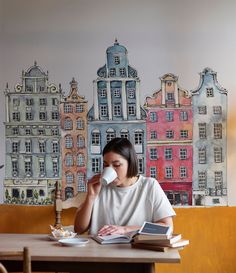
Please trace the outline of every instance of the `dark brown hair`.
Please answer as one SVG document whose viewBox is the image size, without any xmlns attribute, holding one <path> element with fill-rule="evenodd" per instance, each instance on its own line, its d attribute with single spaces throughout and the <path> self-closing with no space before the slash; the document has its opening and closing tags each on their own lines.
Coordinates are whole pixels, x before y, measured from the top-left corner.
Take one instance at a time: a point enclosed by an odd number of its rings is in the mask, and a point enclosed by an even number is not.
<svg viewBox="0 0 236 273">
<path fill-rule="evenodd" d="M 133 146 L 129 140 L 125 138 L 115 138 L 106 144 L 106 145 L 103 150 L 103 156 L 109 152 L 113 152 L 120 155 L 121 156 L 128 161 L 128 167 L 127 174 L 127 178 L 130 178 L 135 176 L 138 174 L 138 170 L 137 159 L 136 153 Z"/>
</svg>

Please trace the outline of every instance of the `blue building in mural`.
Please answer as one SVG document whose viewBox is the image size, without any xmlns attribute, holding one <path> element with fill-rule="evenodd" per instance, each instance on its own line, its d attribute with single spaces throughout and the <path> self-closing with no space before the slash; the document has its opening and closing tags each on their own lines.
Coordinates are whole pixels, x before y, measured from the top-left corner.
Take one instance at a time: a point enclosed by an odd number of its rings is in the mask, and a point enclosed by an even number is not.
<svg viewBox="0 0 236 273">
<path fill-rule="evenodd" d="M 191 92 L 192 94 L 193 116 L 193 205 L 227 205 L 227 154 L 226 131 L 227 113 L 227 90 L 223 88 L 218 84 L 216 72 L 209 68 L 205 68 L 201 74 L 200 72 L 200 80 L 199 87 Z"/>
<path fill-rule="evenodd" d="M 87 176 L 89 178 L 96 173 L 100 173 L 102 166 L 102 151 L 107 142 L 116 137 L 124 137 L 129 139 L 134 145 L 138 158 L 139 172 L 145 175 L 146 157 L 145 159 L 146 147 L 146 111 L 141 107 L 140 100 L 140 81 L 136 70 L 130 66 L 128 61 L 127 50 L 124 46 L 120 45 L 116 40 L 113 46 L 109 47 L 106 51 L 106 64 L 97 71 L 98 78 L 93 81 L 93 95 L 94 101 L 92 106 L 88 113 L 88 171 Z"/>
</svg>

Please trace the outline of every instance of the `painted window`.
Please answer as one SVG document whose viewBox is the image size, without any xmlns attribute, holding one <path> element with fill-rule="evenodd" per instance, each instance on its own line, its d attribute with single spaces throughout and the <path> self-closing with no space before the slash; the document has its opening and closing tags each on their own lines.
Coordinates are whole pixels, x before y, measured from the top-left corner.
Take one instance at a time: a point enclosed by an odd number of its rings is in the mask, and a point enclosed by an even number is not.
<svg viewBox="0 0 236 273">
<path fill-rule="evenodd" d="M 77 173 L 77 177 L 78 189 L 79 192 L 84 192 L 86 191 L 86 187 L 85 178 L 84 179 L 85 175 L 84 174 L 80 172 L 81 173 Z"/>
<path fill-rule="evenodd" d="M 173 177 L 173 169 L 170 165 L 170 167 L 165 167 L 165 178 L 170 179 Z"/>
<path fill-rule="evenodd" d="M 198 109 L 198 114 L 204 115 L 207 114 L 207 107 L 205 106 L 199 106 Z"/>
<path fill-rule="evenodd" d="M 18 160 L 14 158 L 13 160 L 12 158 L 12 174 L 13 176 L 17 176 L 18 174 Z"/>
<path fill-rule="evenodd" d="M 199 171 L 198 174 L 198 184 L 199 190 L 205 190 L 207 181 L 207 178 L 206 171 Z"/>
<path fill-rule="evenodd" d="M 121 90 L 118 88 L 114 89 L 113 90 L 113 96 L 117 98 L 121 97 Z"/>
<path fill-rule="evenodd" d="M 81 103 L 77 104 L 76 105 L 76 112 L 81 113 L 84 111 L 84 105 Z"/>
<path fill-rule="evenodd" d="M 179 170 L 179 174 L 180 178 L 186 178 L 187 176 L 187 168 L 184 166 L 180 166 Z"/>
<path fill-rule="evenodd" d="M 219 163 L 223 162 L 222 155 L 222 148 L 220 147 L 214 147 L 214 159 L 215 163 Z"/>
<path fill-rule="evenodd" d="M 39 152 L 41 153 L 45 153 L 45 148 L 46 146 L 44 141 L 39 141 Z"/>
<path fill-rule="evenodd" d="M 18 135 L 19 134 L 19 130 L 18 127 L 13 127 L 12 130 L 12 134 L 14 135 Z"/>
<path fill-rule="evenodd" d="M 12 153 L 18 153 L 19 149 L 19 142 L 18 141 L 14 141 L 12 144 Z"/>
<path fill-rule="evenodd" d="M 124 129 L 122 129 L 120 133 L 120 137 L 123 138 L 129 139 L 129 134 L 128 130 Z"/>
<path fill-rule="evenodd" d="M 44 121 L 47 120 L 47 112 L 39 112 L 39 119 Z"/>
<path fill-rule="evenodd" d="M 216 189 L 222 189 L 223 187 L 223 172 L 221 171 L 216 171 L 214 175 L 215 175 L 214 179 L 215 181 L 215 185 Z"/>
<path fill-rule="evenodd" d="M 206 123 L 200 123 L 198 124 L 199 132 L 199 138 L 202 139 L 206 139 Z"/>
<path fill-rule="evenodd" d="M 52 152 L 54 153 L 58 153 L 59 151 L 59 145 L 57 141 L 52 141 Z"/>
<path fill-rule="evenodd" d="M 156 122 L 157 120 L 157 113 L 155 112 L 150 112 L 150 121 L 152 122 Z"/>
<path fill-rule="evenodd" d="M 117 117 L 120 116 L 121 116 L 121 105 L 119 104 L 115 104 L 113 107 L 113 115 Z"/>
<path fill-rule="evenodd" d="M 182 147 L 179 151 L 179 156 L 180 160 L 186 160 L 187 158 L 187 149 L 183 148 Z"/>
<path fill-rule="evenodd" d="M 52 158 L 53 172 L 55 176 L 58 176 L 58 159 L 56 158 Z"/>
<path fill-rule="evenodd" d="M 28 141 L 25 141 L 25 152 L 27 153 L 31 153 L 32 151 L 31 141 L 30 140 L 26 140 Z"/>
<path fill-rule="evenodd" d="M 30 158 L 26 158 L 24 164 L 25 162 L 25 173 L 27 176 L 31 175 L 32 165 L 31 159 Z"/>
<path fill-rule="evenodd" d="M 116 65 L 120 64 L 120 57 L 118 56 L 114 56 L 114 62 Z"/>
<path fill-rule="evenodd" d="M 92 133 L 92 145 L 101 145 L 101 139 L 100 132 L 99 131 L 95 131 L 95 129 Z"/>
<path fill-rule="evenodd" d="M 65 161 L 66 168 L 67 167 L 73 166 L 73 158 L 72 154 L 66 154 Z"/>
<path fill-rule="evenodd" d="M 165 148 L 164 153 L 165 151 L 165 160 L 172 160 L 173 159 L 172 152 L 172 148 Z"/>
<path fill-rule="evenodd" d="M 139 173 L 144 173 L 144 159 L 142 158 L 138 158 L 138 169 Z"/>
<path fill-rule="evenodd" d="M 150 139 L 157 139 L 157 132 L 155 131 L 151 131 L 150 134 Z"/>
<path fill-rule="evenodd" d="M 32 131 L 31 132 L 31 128 L 26 128 L 25 131 L 26 136 L 27 135 L 31 135 Z"/>
<path fill-rule="evenodd" d="M 57 129 L 51 129 L 51 134 L 54 135 L 59 135 L 59 130 Z"/>
<path fill-rule="evenodd" d="M 220 123 L 214 123 L 214 138 L 217 139 L 222 139 L 222 124 Z"/>
<path fill-rule="evenodd" d="M 174 93 L 167 92 L 166 94 L 166 98 L 167 102 L 173 102 L 174 100 Z"/>
<path fill-rule="evenodd" d="M 107 96 L 107 90 L 105 89 L 99 89 L 99 94 L 101 98 L 106 98 Z"/>
<path fill-rule="evenodd" d="M 114 68 L 110 68 L 110 77 L 112 77 L 116 76 L 116 69 Z"/>
<path fill-rule="evenodd" d="M 135 132 L 135 145 L 139 145 L 143 144 L 143 132 Z"/>
<path fill-rule="evenodd" d="M 174 113 L 171 111 L 167 111 L 166 114 L 166 121 L 170 122 L 174 120 Z"/>
<path fill-rule="evenodd" d="M 77 160 L 77 166 L 79 166 L 80 167 L 85 165 L 85 159 L 84 155 L 80 153 L 79 155 L 78 153 Z"/>
<path fill-rule="evenodd" d="M 25 118 L 27 120 L 33 120 L 33 113 L 31 112 L 26 112 L 25 115 L 26 113 Z"/>
<path fill-rule="evenodd" d="M 52 104 L 53 106 L 57 106 L 58 104 L 58 99 L 56 98 L 52 98 Z"/>
<path fill-rule="evenodd" d="M 173 138 L 174 138 L 174 131 L 172 130 L 167 130 L 166 133 L 166 138 L 170 139 Z"/>
<path fill-rule="evenodd" d="M 106 133 L 106 139 L 107 143 L 112 140 L 112 139 L 116 137 L 115 131 L 111 128 L 107 130 Z"/>
<path fill-rule="evenodd" d="M 135 89 L 133 88 L 129 88 L 128 91 L 128 97 L 131 99 L 135 98 Z"/>
<path fill-rule="evenodd" d="M 39 171 L 41 176 L 45 175 L 45 162 L 43 158 L 40 158 L 39 161 Z"/>
<path fill-rule="evenodd" d="M 74 180 L 73 174 L 69 172 L 70 173 L 66 173 L 66 182 L 67 184 L 71 184 L 75 181 Z"/>
<path fill-rule="evenodd" d="M 68 103 L 64 104 L 64 113 L 72 113 L 73 111 L 72 105 L 70 104 L 66 104 Z"/>
<path fill-rule="evenodd" d="M 18 98 L 14 98 L 13 101 L 13 106 L 19 106 L 20 104 L 20 100 Z"/>
<path fill-rule="evenodd" d="M 52 120 L 59 120 L 59 112 L 57 111 L 53 111 L 51 114 Z"/>
<path fill-rule="evenodd" d="M 216 114 L 222 114 L 222 107 L 220 106 L 213 106 L 213 113 Z"/>
<path fill-rule="evenodd" d="M 83 136 L 82 135 L 78 135 L 80 136 L 77 136 L 77 147 L 80 148 L 84 148 L 85 146 L 85 141 Z"/>
<path fill-rule="evenodd" d="M 26 101 L 26 105 L 29 106 L 33 105 L 34 104 L 34 100 L 31 98 L 27 98 Z"/>
<path fill-rule="evenodd" d="M 157 153 L 157 149 L 155 148 L 150 148 L 150 160 L 156 160 L 158 158 Z"/>
<path fill-rule="evenodd" d="M 187 121 L 188 119 L 188 112 L 186 111 L 181 111 L 180 114 L 180 120 L 183 121 Z"/>
<path fill-rule="evenodd" d="M 78 118 L 76 122 L 77 126 L 77 129 L 84 129 L 84 122 L 82 118 Z"/>
<path fill-rule="evenodd" d="M 151 166 L 153 167 L 150 167 L 150 177 L 156 178 L 157 176 L 157 171 L 155 166 Z"/>
<path fill-rule="evenodd" d="M 107 117 L 108 115 L 108 109 L 106 104 L 102 105 L 101 103 L 100 108 L 100 116 L 103 117 Z"/>
<path fill-rule="evenodd" d="M 95 173 L 99 173 L 101 168 L 100 165 L 100 158 L 92 158 L 92 171 Z"/>
<path fill-rule="evenodd" d="M 65 148 L 69 149 L 73 147 L 73 140 L 71 135 L 67 135 L 65 138 Z"/>
<path fill-rule="evenodd" d="M 126 75 L 126 69 L 124 68 L 120 68 L 119 71 L 120 73 L 120 77 L 125 77 Z"/>
<path fill-rule="evenodd" d="M 18 112 L 13 112 L 12 115 L 12 120 L 15 121 L 20 121 L 20 113 Z"/>
<path fill-rule="evenodd" d="M 180 138 L 188 138 L 188 130 L 180 130 Z"/>
<path fill-rule="evenodd" d="M 206 164 L 206 147 L 202 147 L 198 149 L 198 160 L 199 164 Z"/>
<path fill-rule="evenodd" d="M 39 101 L 39 105 L 42 106 L 47 105 L 47 101 L 46 98 L 40 98 Z"/>
<path fill-rule="evenodd" d="M 135 115 L 135 111 L 136 109 L 135 105 L 128 105 L 128 114 L 131 115 Z"/>
<path fill-rule="evenodd" d="M 66 118 L 64 124 L 64 129 L 67 130 L 72 130 L 73 128 L 73 123 L 71 119 L 70 118 Z"/>
<path fill-rule="evenodd" d="M 38 128 L 38 135 L 45 135 L 45 129 L 40 128 L 39 130 Z"/>
<path fill-rule="evenodd" d="M 213 88 L 206 88 L 206 96 L 209 97 L 214 97 L 214 92 Z"/>
</svg>

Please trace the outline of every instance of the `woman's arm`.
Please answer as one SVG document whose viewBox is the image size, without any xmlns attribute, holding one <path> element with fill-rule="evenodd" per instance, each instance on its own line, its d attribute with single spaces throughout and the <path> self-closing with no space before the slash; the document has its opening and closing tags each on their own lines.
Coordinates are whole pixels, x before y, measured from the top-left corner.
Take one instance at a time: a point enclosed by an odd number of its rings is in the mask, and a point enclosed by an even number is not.
<svg viewBox="0 0 236 273">
<path fill-rule="evenodd" d="M 162 219 L 161 219 L 155 222 L 155 223 L 171 226 L 173 229 L 173 219 L 172 218 L 174 217 L 167 217 Z"/>
<path fill-rule="evenodd" d="M 88 192 L 85 201 L 78 209 L 75 216 L 74 226 L 74 230 L 78 233 L 82 233 L 88 230 L 90 223 L 94 202 L 99 193 L 101 189 L 101 185 L 99 180 L 100 176 L 101 175 L 95 175 L 88 183 Z"/>
</svg>

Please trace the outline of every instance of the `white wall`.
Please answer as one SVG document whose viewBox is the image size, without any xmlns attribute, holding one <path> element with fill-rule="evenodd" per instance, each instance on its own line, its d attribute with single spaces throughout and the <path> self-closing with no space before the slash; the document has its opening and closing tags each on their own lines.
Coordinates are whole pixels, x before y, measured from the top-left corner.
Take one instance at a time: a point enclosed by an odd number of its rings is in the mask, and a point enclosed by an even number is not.
<svg viewBox="0 0 236 273">
<path fill-rule="evenodd" d="M 218 72 L 219 83 L 229 91 L 229 115 L 233 117 L 236 85 L 235 76 L 236 54 L 236 38 L 235 34 L 236 24 L 235 14 L 236 6 L 236 0 L 145 0 L 98 0 L 0 0 L 0 117 L 4 121 L 4 97 L 3 92 L 7 81 L 11 89 L 20 81 L 21 71 L 27 69 L 36 61 L 45 71 L 49 70 L 50 82 L 61 83 L 64 91 L 69 91 L 69 83 L 74 76 L 79 83 L 80 93 L 89 100 L 89 105 L 92 105 L 92 82 L 96 77 L 96 70 L 105 64 L 105 49 L 114 43 L 115 38 L 128 49 L 130 65 L 137 69 L 141 80 L 141 101 L 160 87 L 159 77 L 166 73 L 170 72 L 179 76 L 179 84 L 186 89 L 194 89 L 198 86 L 199 78 L 198 73 L 208 66 Z M 236 177 L 235 165 L 236 159 L 233 153 L 236 149 L 234 130 L 231 130 L 231 136 L 229 140 L 229 160 L 228 181 L 230 189 L 230 205 L 236 205 L 236 185 L 234 181 Z M 5 146 L 2 140 L 0 146 L 0 165 L 4 160 Z M 0 122 L 0 138 L 4 138 L 4 125 Z M 0 182 L 5 177 L 3 168 L 0 172 Z"/>
</svg>

